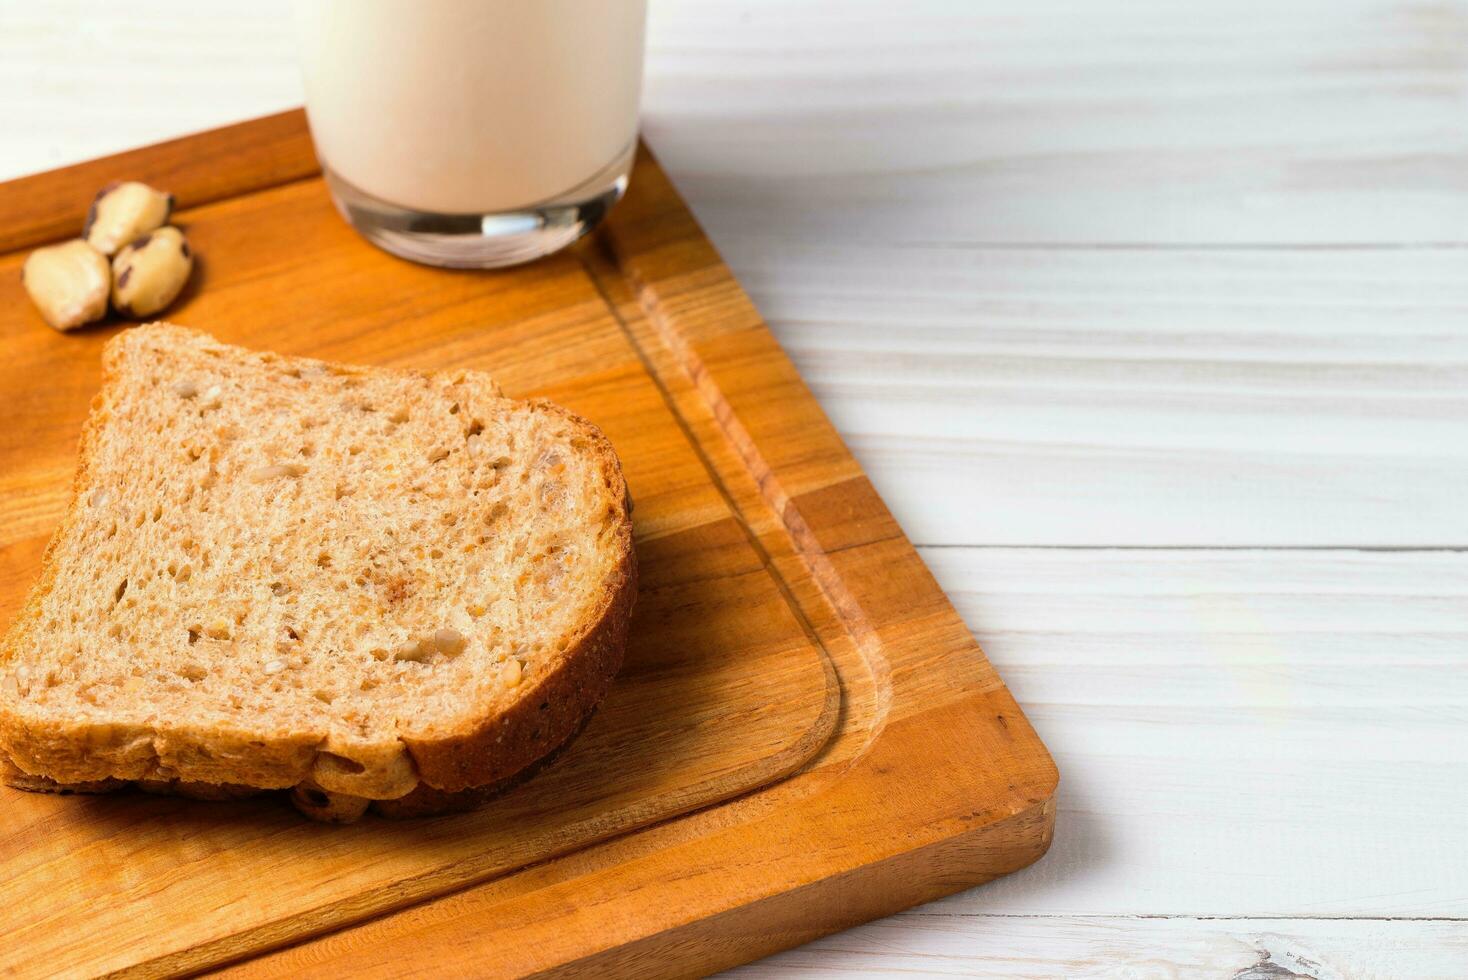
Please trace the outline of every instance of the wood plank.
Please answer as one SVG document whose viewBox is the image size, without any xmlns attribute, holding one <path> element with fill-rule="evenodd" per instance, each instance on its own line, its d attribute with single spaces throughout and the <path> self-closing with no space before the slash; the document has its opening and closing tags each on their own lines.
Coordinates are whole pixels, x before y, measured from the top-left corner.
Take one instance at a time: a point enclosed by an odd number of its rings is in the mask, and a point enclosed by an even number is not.
<svg viewBox="0 0 1468 980">
<path fill-rule="evenodd" d="M 737 236 L 727 244 L 748 289 L 826 410 L 915 542 L 950 544 L 1411 546 L 1468 542 L 1468 512 L 1458 504 L 1468 467 L 1468 250 L 1271 251 L 955 250 L 779 243 Z"/>
<path fill-rule="evenodd" d="M 0 103 L 0 120 L 7 137 L 0 145 L 0 179 L 6 180 L 300 106 L 304 98 L 292 35 L 291 0 L 257 0 L 246 6 L 201 5 L 179 0 L 136 0 L 128 10 L 106 9 L 82 0 L 55 0 L 42 5 L 0 4 L 0 86 L 13 96 Z"/>
<path fill-rule="evenodd" d="M 1123 977 L 1165 977 L 1180 980 L 1344 980 L 1367 977 L 1409 977 L 1418 980 L 1456 980 L 1468 973 L 1468 922 L 1307 919 L 1142 919 L 1122 916 L 1062 917 L 949 916 L 912 912 L 858 928 L 729 972 L 730 980 L 766 978 L 842 978 L 855 976 L 956 977 L 1013 980 L 1065 977 L 1083 980 Z"/>
<path fill-rule="evenodd" d="M 929 243 L 1229 243 L 1464 242 L 1468 237 L 1468 132 L 1460 122 L 1468 89 L 1468 5 L 1459 0 L 1423 5 L 1404 0 L 1233 0 L 1150 0 L 1101 4 L 1062 0 L 988 3 L 706 0 L 653 8 L 645 130 L 719 245 L 733 232 L 775 240 Z"/>
<path fill-rule="evenodd" d="M 1463 832 L 1468 803 L 1468 673 L 1462 669 L 1468 630 L 1468 553 L 958 549 L 922 549 L 924 558 L 1005 677 L 1066 772 L 1058 797 L 1060 833 L 1050 857 L 1024 873 L 937 904 L 936 910 L 965 913 L 1253 916 L 1468 917 L 1468 839 Z"/>
</svg>

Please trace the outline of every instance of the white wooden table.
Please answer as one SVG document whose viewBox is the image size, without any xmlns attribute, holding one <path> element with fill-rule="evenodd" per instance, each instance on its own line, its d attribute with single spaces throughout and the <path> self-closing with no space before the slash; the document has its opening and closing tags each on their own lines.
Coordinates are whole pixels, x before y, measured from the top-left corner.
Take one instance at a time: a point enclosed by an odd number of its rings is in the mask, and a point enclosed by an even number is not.
<svg viewBox="0 0 1468 980">
<path fill-rule="evenodd" d="M 1468 0 L 654 0 L 645 118 L 648 138 L 1053 750 L 1063 773 L 1055 848 L 1038 866 L 999 882 L 748 966 L 747 977 L 898 973 L 920 976 L 1466 977 L 1468 962 Z M 285 3 L 3 1 L 0 5 L 0 177 L 10 177 L 299 103 Z"/>
</svg>

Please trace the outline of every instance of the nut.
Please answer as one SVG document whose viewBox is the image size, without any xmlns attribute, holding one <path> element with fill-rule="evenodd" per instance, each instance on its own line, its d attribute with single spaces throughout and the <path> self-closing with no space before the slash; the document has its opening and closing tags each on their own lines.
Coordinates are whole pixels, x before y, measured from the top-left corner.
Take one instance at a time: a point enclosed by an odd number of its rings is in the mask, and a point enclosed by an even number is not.
<svg viewBox="0 0 1468 980">
<path fill-rule="evenodd" d="M 392 799 L 405 795 L 418 786 L 419 778 L 412 760 L 400 741 L 395 740 L 373 743 L 342 743 L 329 737 L 324 748 L 318 752 L 309 777 L 321 788 L 332 793 Z"/>
<path fill-rule="evenodd" d="M 150 316 L 164 309 L 176 298 L 190 275 L 193 263 L 191 251 L 182 233 L 175 227 L 167 226 L 145 234 L 129 243 L 119 251 L 112 261 L 112 301 L 115 308 L 126 317 L 139 318 Z"/>
<path fill-rule="evenodd" d="M 68 331 L 99 319 L 106 313 L 107 296 L 111 278 L 106 259 L 85 241 L 78 239 L 58 245 L 38 249 L 27 258 L 22 273 L 24 284 L 32 301 L 48 324 L 57 330 Z"/>
<path fill-rule="evenodd" d="M 292 791 L 291 800 L 300 812 L 314 820 L 333 823 L 352 823 L 362 816 L 371 801 L 363 797 L 327 791 L 314 782 L 309 780 L 299 783 Z"/>
<path fill-rule="evenodd" d="M 170 217 L 174 204 L 173 195 L 160 192 L 140 182 L 131 181 L 106 185 L 95 197 L 89 211 L 82 236 L 103 255 L 111 256 L 123 245 L 164 225 Z"/>
</svg>

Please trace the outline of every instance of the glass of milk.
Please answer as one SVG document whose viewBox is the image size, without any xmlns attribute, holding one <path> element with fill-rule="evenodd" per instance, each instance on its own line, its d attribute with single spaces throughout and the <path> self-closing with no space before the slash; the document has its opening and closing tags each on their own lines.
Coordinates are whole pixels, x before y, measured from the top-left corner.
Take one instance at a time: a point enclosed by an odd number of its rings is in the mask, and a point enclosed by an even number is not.
<svg viewBox="0 0 1468 980">
<path fill-rule="evenodd" d="M 647 0 L 298 0 L 295 4 L 310 130 L 337 209 L 370 241 L 405 258 L 439 266 L 489 268 L 521 263 L 563 248 L 593 228 L 624 192 L 636 147 Z"/>
</svg>

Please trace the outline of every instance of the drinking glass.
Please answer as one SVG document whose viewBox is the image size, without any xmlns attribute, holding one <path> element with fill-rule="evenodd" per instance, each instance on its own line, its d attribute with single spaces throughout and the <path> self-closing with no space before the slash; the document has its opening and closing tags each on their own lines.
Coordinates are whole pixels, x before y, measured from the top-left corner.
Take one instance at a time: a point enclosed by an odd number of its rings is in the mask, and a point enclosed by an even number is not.
<svg viewBox="0 0 1468 980">
<path fill-rule="evenodd" d="M 310 129 L 330 192 L 341 214 L 368 240 L 402 257 L 438 266 L 491 268 L 521 263 L 563 248 L 593 228 L 624 193 L 636 150 L 647 0 L 296 0 L 296 17 Z"/>
</svg>

